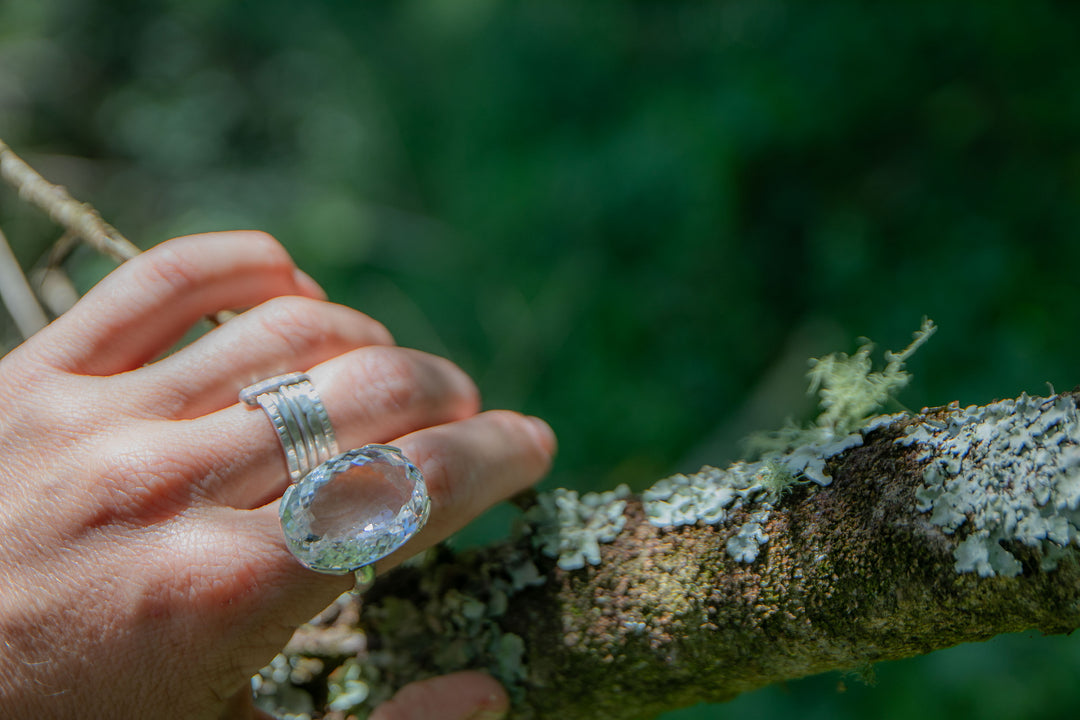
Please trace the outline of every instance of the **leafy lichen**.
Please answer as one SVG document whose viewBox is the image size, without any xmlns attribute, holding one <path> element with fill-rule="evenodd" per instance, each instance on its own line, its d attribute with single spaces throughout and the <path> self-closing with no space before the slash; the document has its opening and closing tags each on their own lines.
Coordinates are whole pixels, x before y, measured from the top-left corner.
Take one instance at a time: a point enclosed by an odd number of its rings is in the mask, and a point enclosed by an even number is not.
<svg viewBox="0 0 1080 720">
<path fill-rule="evenodd" d="M 947 534 L 963 536 L 954 549 L 955 568 L 958 573 L 976 572 L 981 577 L 1018 575 L 1023 569 L 1020 560 L 1005 546 L 1022 545 L 1039 549 L 1042 569 L 1052 569 L 1069 542 L 1080 544 L 1080 425 L 1075 400 L 1066 394 L 1042 399 L 1024 395 L 1017 399 L 1002 401 L 983 408 L 951 406 L 933 420 L 913 424 L 899 443 L 921 449 L 920 460 L 930 460 L 923 473 L 923 486 L 916 492 L 917 510 L 930 514 L 929 521 Z"/>
<path fill-rule="evenodd" d="M 560 488 L 539 497 L 538 504 L 526 513 L 527 527 L 533 535 L 534 543 L 545 555 L 557 559 L 558 566 L 565 570 L 582 569 L 586 564 L 597 565 L 600 561 L 600 543 L 611 543 L 626 524 L 624 511 L 630 492 L 628 485 L 620 485 L 615 490 L 602 493 L 586 493 L 579 497 L 578 492 Z"/>
</svg>

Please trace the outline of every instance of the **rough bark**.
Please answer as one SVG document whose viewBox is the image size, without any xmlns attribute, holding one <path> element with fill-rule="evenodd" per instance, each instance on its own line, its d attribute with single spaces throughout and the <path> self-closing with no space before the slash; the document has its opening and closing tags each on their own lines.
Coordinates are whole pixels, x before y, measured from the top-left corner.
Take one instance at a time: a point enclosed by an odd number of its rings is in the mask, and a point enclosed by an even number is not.
<svg viewBox="0 0 1080 720">
<path fill-rule="evenodd" d="M 363 629 L 368 647 L 360 652 L 373 703 L 406 681 L 466 667 L 486 666 L 512 688 L 515 718 L 651 718 L 663 711 L 702 701 L 724 701 L 758 687 L 829 670 L 853 669 L 1030 628 L 1061 634 L 1080 626 L 1080 566 L 1075 543 L 1069 543 L 1055 570 L 1042 570 L 1040 549 L 1018 543 L 1007 548 L 1023 565 L 1016 578 L 956 572 L 953 553 L 958 541 L 917 509 L 924 468 L 935 459 L 896 442 L 909 424 L 944 416 L 941 409 L 868 433 L 863 444 L 828 461 L 833 480 L 830 486 L 799 485 L 776 505 L 765 527 L 770 539 L 754 563 L 735 562 L 724 548 L 745 518 L 736 515 L 723 524 L 660 529 L 647 522 L 639 499 L 631 498 L 626 508 L 627 524 L 612 543 L 602 545 L 601 563 L 568 572 L 537 552 L 527 535 L 480 551 L 453 555 L 446 551 L 423 567 L 402 568 L 386 576 L 366 598 L 357 622 L 354 608 L 339 609 L 299 632 L 287 654 L 324 657 L 325 670 L 311 681 L 317 703 L 325 694 L 325 673 L 342 661 L 341 642 Z M 544 583 L 530 575 L 535 564 Z"/>
</svg>

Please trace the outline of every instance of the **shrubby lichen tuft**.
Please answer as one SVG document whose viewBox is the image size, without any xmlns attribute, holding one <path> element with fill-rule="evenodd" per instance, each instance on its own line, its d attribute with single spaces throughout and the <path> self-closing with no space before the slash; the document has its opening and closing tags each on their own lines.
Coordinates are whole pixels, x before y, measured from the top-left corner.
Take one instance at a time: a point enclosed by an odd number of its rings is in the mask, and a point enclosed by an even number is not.
<svg viewBox="0 0 1080 720">
<path fill-rule="evenodd" d="M 1080 431 L 1075 400 L 1070 396 L 1029 397 L 1025 394 L 1015 400 L 1004 400 L 982 408 L 951 405 L 940 419 L 912 424 L 898 443 L 923 449 L 917 458 L 930 461 L 923 473 L 923 486 L 916 492 L 917 508 L 946 533 L 964 536 L 953 551 L 957 573 L 975 572 L 981 577 L 1018 575 L 1023 569 L 1021 563 L 1005 546 L 1019 544 L 1041 549 L 1041 568 L 1052 570 L 1070 542 L 1080 544 Z"/>
<path fill-rule="evenodd" d="M 911 376 L 904 368 L 906 362 L 937 330 L 933 322 L 924 318 L 921 328 L 913 334 L 913 341 L 900 353 L 885 351 L 886 366 L 880 371 L 873 370 L 870 354 L 874 346 L 866 340 L 852 357 L 842 353 L 833 353 L 811 361 L 809 392 L 819 394 L 821 413 L 809 427 L 790 425 L 779 431 L 752 435 L 747 441 L 748 450 L 773 466 L 782 468 L 793 483 L 807 480 L 824 486 L 832 482 L 825 469 L 827 459 L 862 444 L 864 436 L 898 419 L 904 415 L 875 415 L 879 410 L 909 383 Z M 774 481 L 770 487 L 770 494 L 775 498 L 784 494 L 786 488 Z"/>
<path fill-rule="evenodd" d="M 873 372 L 870 354 L 874 346 L 866 340 L 852 357 L 842 353 L 835 353 L 811 361 L 810 378 L 810 392 L 819 392 L 822 413 L 817 420 L 817 426 L 830 431 L 833 437 L 847 435 L 861 428 L 867 420 L 909 383 L 911 375 L 903 369 L 906 362 L 933 334 L 937 329 L 933 322 L 925 317 L 921 327 L 914 335 L 912 342 L 900 353 L 886 351 L 885 356 L 887 363 L 884 370 Z"/>
<path fill-rule="evenodd" d="M 933 323 L 926 319 L 910 345 L 899 353 L 885 352 L 886 368 L 875 373 L 869 357 L 873 346 L 866 341 L 852 357 L 840 352 L 811 361 L 810 390 L 820 393 L 822 413 L 810 428 L 791 427 L 754 440 L 762 457 L 756 462 L 738 462 L 724 470 L 708 466 L 692 475 L 680 474 L 661 480 L 641 495 L 647 521 L 658 527 L 677 527 L 699 523 L 719 525 L 743 509 L 764 517 L 795 485 L 813 483 L 823 487 L 833 481 L 827 470 L 827 460 L 863 443 L 864 435 L 898 419 L 898 415 L 872 419 L 871 415 L 910 381 L 910 376 L 904 369 L 905 362 L 937 330 Z M 601 562 L 600 544 L 612 542 L 625 525 L 626 485 L 611 492 L 579 494 L 561 488 L 540 497 L 538 505 L 526 514 L 528 532 L 532 532 L 535 544 L 564 570 L 575 570 Z M 744 522 L 727 544 L 729 555 L 740 562 L 753 562 L 767 539 L 762 520 Z"/>
<path fill-rule="evenodd" d="M 885 352 L 886 366 L 882 371 L 873 371 L 870 355 L 873 345 L 866 341 L 853 357 L 839 352 L 811 362 L 810 391 L 820 393 L 822 413 L 810 427 L 802 428 L 791 425 L 781 431 L 751 438 L 750 442 L 760 455 L 760 461 L 736 463 L 725 470 L 708 467 L 693 475 L 678 475 L 662 480 L 641 495 L 646 514 L 653 526 L 674 527 L 698 523 L 720 524 L 742 507 L 755 512 L 726 543 L 727 554 L 739 562 L 754 562 L 768 537 L 763 528 L 770 510 L 796 485 L 810 483 L 825 487 L 833 481 L 827 470 L 827 461 L 863 443 L 864 436 L 899 419 L 899 415 L 876 417 L 872 415 L 911 380 L 904 368 L 905 362 L 937 329 L 927 318 L 909 346 L 899 353 Z"/>
</svg>

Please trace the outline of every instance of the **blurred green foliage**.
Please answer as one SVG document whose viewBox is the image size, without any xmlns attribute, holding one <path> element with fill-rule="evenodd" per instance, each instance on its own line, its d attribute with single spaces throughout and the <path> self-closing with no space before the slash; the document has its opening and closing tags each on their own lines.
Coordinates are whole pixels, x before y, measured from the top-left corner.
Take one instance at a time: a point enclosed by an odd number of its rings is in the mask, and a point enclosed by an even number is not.
<svg viewBox="0 0 1080 720">
<path fill-rule="evenodd" d="M 1080 262 L 1080 88 L 1080 6 L 1061 2 L 927 2 L 868 4 L 847 0 L 620 1 L 403 0 L 398 3 L 278 0 L 0 0 L 0 136 L 143 246 L 181 233 L 255 227 L 274 233 L 333 297 L 384 320 L 401 343 L 448 355 L 476 377 L 489 406 L 511 406 L 549 418 L 561 438 L 561 455 L 550 483 L 591 490 L 626 481 L 638 488 L 704 458 L 721 465 L 737 453 L 730 439 L 807 410 L 798 394 L 772 392 L 802 373 L 789 359 L 852 347 L 859 334 L 900 349 L 927 314 L 942 330 L 911 365 L 917 377 L 902 399 L 914 406 L 979 401 L 1077 384 L 1080 344 L 1075 276 Z M 685 710 L 672 718 L 711 717 L 1062 717 L 1080 698 L 1071 676 L 1080 663 L 1075 641 L 1007 639 L 880 668 L 878 687 L 837 694 L 835 676 L 750 695 L 722 708 Z M 27 266 L 43 253 L 57 232 L 0 190 L 0 220 Z M 83 255 L 71 264 L 84 285 L 104 271 Z M 496 533 L 491 520 L 471 537 Z"/>
</svg>

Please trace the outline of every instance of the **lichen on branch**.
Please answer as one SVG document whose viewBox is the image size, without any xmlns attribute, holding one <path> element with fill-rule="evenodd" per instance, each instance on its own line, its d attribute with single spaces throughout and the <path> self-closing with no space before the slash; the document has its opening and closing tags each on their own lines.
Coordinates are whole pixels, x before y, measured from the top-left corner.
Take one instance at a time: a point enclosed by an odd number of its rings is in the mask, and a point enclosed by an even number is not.
<svg viewBox="0 0 1080 720">
<path fill-rule="evenodd" d="M 666 479 L 638 497 L 624 491 L 582 496 L 565 492 L 533 512 L 514 539 L 459 555 L 444 549 L 423 564 L 392 572 L 353 611 L 358 620 L 305 628 L 307 636 L 331 631 L 365 639 L 367 651 L 321 655 L 327 671 L 361 667 L 367 698 L 344 710 L 339 702 L 325 717 L 365 716 L 376 702 L 409 681 L 466 668 L 486 668 L 509 687 L 516 718 L 648 719 L 666 710 L 702 701 L 722 701 L 764 685 L 830 670 L 848 670 L 1033 627 L 1052 634 L 1080 628 L 1080 566 L 1076 512 L 1080 499 L 1080 435 L 1074 394 L 1029 398 L 962 410 L 957 405 L 834 425 L 848 433 L 832 438 L 833 449 L 798 447 L 765 460 Z M 334 699 L 319 678 L 291 689 L 306 692 L 313 718 Z M 930 334 L 926 325 L 910 348 L 888 357 L 895 388 L 910 352 Z M 770 493 L 771 474 L 806 479 Z M 268 679 L 261 701 L 274 708 L 279 689 Z M 571 526 L 573 542 L 561 542 L 559 524 Z M 289 663 L 311 658 L 294 648 Z"/>
</svg>

